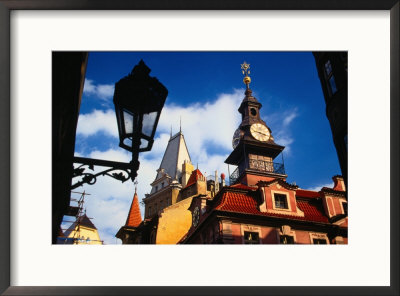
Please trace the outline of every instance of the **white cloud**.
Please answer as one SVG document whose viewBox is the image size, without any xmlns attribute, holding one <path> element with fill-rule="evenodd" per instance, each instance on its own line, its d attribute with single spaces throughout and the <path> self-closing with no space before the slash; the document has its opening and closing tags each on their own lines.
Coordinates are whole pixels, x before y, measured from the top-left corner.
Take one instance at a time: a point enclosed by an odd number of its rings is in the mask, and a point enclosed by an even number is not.
<svg viewBox="0 0 400 296">
<path fill-rule="evenodd" d="M 130 179 L 123 183 L 108 176 L 98 176 L 95 185 L 85 185 L 76 189 L 75 192 L 85 192 L 91 194 L 86 197 L 84 206 L 87 210 L 87 215 L 93 219 L 92 221 L 98 229 L 100 237 L 107 244 L 116 244 L 115 235 L 120 227 L 124 225 L 128 214 L 134 193 L 134 185 Z M 145 193 L 150 192 L 150 183 L 155 179 L 156 171 L 160 164 L 162 155 L 152 160 L 142 159 L 142 155 L 140 155 L 140 167 L 138 173 L 138 188 L 137 192 L 140 200 L 145 197 Z M 100 151 L 96 150 L 87 155 L 81 155 L 85 157 L 123 162 L 128 163 L 131 159 L 130 153 L 121 149 L 109 149 L 106 151 Z M 97 173 L 108 168 L 95 166 L 93 173 Z M 81 178 L 75 178 L 74 182 L 78 181 Z M 143 209 L 142 210 L 142 219 L 143 217 Z"/>
<path fill-rule="evenodd" d="M 298 116 L 297 109 L 295 109 L 291 111 L 288 114 L 284 114 L 283 127 L 287 127 L 293 120 L 295 118 Z"/>
<path fill-rule="evenodd" d="M 207 144 L 212 144 L 224 149 L 228 150 L 232 149 L 231 143 L 233 134 L 240 122 L 240 114 L 236 111 L 239 105 L 244 96 L 243 90 L 237 90 L 231 94 L 220 94 L 217 99 L 211 103 L 206 103 L 202 104 L 198 103 L 184 107 L 173 105 L 166 105 L 163 110 L 160 118 L 158 130 L 169 133 L 172 124 L 174 134 L 179 127 L 181 117 L 182 125 L 182 129 L 192 160 L 198 158 L 204 151 Z"/>
<path fill-rule="evenodd" d="M 118 150 L 113 149 L 109 149 L 105 151 L 103 151 L 93 150 L 88 156 L 89 158 L 93 158 L 109 160 L 121 162 L 129 162 L 131 159 L 130 153 L 125 150 L 121 149 L 116 149 Z"/>
<path fill-rule="evenodd" d="M 84 88 L 83 92 L 86 94 L 94 94 L 96 91 L 96 87 L 93 83 L 93 80 L 87 79 L 85 79 Z"/>
<path fill-rule="evenodd" d="M 194 167 L 197 163 L 202 173 L 206 176 L 215 174 L 215 170 L 218 170 L 218 174 L 225 173 L 228 180 L 228 172 L 227 165 L 223 162 L 232 150 L 231 142 L 233 133 L 240 123 L 241 117 L 237 110 L 244 96 L 244 90 L 235 90 L 232 94 L 220 94 L 214 102 L 201 104 L 197 103 L 186 107 L 170 104 L 166 104 L 162 112 L 157 130 L 158 134 L 151 151 L 140 153 L 139 157 L 140 163 L 137 180 L 138 184 L 137 190 L 140 201 L 144 198 L 146 193 L 150 192 L 151 184 L 156 176 L 156 171 L 159 167 L 170 137 L 171 125 L 174 134 L 179 130 L 180 118 L 182 118 L 182 129 Z M 100 176 L 94 186 L 85 185 L 76 190 L 84 190 L 91 194 L 87 199 L 86 205 L 88 214 L 98 229 L 101 237 L 108 244 L 115 244 L 115 234 L 125 223 L 134 193 L 134 184 L 130 181 L 123 183 L 106 176 Z M 115 115 L 112 110 L 103 111 L 95 110 L 91 113 L 79 116 L 78 133 L 87 136 L 101 131 L 118 138 Z M 285 121 L 280 120 L 277 130 L 273 132 L 278 144 L 289 145 L 293 142 L 292 138 L 287 136 L 290 124 L 297 115 L 297 109 L 285 114 Z M 105 151 L 93 151 L 85 157 L 126 162 L 131 160 L 130 152 L 118 148 Z M 236 168 L 230 167 L 231 173 Z M 96 168 L 97 171 L 103 168 Z M 143 218 L 143 208 L 141 208 Z"/>
<path fill-rule="evenodd" d="M 320 191 L 322 187 L 334 188 L 332 187 L 334 186 L 333 182 L 329 182 L 331 183 L 320 184 L 312 187 L 310 187 L 304 190 L 319 191 Z"/>
<path fill-rule="evenodd" d="M 94 81 L 89 79 L 85 79 L 84 89 L 83 92 L 85 95 L 94 96 L 99 98 L 102 100 L 108 100 L 112 98 L 114 93 L 114 84 L 101 84 L 95 85 Z"/>
<path fill-rule="evenodd" d="M 112 97 L 114 93 L 114 85 L 98 85 L 97 88 L 97 96 L 98 96 L 102 99 L 108 99 Z"/>
<path fill-rule="evenodd" d="M 118 138 L 118 129 L 116 120 L 116 116 L 114 110 L 109 109 L 105 111 L 99 110 L 95 110 L 91 113 L 86 114 L 82 114 L 79 116 L 77 128 L 77 134 L 85 136 L 90 136 L 95 134 L 99 132 L 103 132 L 111 136 Z"/>
<path fill-rule="evenodd" d="M 267 125 L 273 125 L 275 129 L 271 131 L 274 137 L 275 143 L 286 147 L 284 151 L 285 155 L 290 155 L 291 151 L 291 145 L 294 141 L 293 137 L 290 130 L 290 126 L 293 121 L 299 115 L 297 107 L 293 109 L 289 110 L 282 113 L 275 113 L 268 116 L 268 120 L 266 120 Z"/>
</svg>

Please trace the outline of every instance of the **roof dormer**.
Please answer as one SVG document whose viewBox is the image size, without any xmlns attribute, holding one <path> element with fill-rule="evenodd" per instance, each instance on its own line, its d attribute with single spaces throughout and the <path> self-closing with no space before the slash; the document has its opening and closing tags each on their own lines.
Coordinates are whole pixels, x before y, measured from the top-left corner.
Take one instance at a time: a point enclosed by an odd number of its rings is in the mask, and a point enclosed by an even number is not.
<svg viewBox="0 0 400 296">
<path fill-rule="evenodd" d="M 277 214 L 288 215 L 300 217 L 304 217 L 304 213 L 297 207 L 296 197 L 295 192 L 298 187 L 290 184 L 286 182 L 281 179 L 277 179 L 267 182 L 261 181 L 257 184 L 259 188 L 261 195 L 261 203 L 259 207 L 260 212 L 264 212 L 268 213 Z"/>
</svg>

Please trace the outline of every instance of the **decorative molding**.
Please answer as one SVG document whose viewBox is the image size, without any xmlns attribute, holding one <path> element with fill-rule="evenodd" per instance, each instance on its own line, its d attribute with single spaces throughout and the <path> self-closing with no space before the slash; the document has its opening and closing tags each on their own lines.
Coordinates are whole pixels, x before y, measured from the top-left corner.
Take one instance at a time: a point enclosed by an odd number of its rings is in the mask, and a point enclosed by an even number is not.
<svg viewBox="0 0 400 296">
<path fill-rule="evenodd" d="M 257 182 L 257 186 L 260 187 L 269 187 L 274 184 L 277 183 L 284 188 L 290 190 L 295 190 L 299 188 L 299 186 L 290 184 L 285 181 L 281 179 L 273 179 L 275 180 L 267 181 L 261 181 Z"/>
</svg>

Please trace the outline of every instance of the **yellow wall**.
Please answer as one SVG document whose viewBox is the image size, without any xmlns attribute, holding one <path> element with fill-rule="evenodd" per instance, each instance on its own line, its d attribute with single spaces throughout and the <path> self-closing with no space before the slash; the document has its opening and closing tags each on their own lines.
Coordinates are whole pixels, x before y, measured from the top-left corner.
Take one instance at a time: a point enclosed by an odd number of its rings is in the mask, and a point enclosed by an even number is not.
<svg viewBox="0 0 400 296">
<path fill-rule="evenodd" d="M 153 195 L 150 199 L 146 201 L 145 210 L 145 217 L 147 218 L 155 216 L 157 213 L 165 208 L 169 205 L 174 204 L 178 201 L 178 197 L 180 190 L 179 188 L 173 188 L 169 187 L 161 191 L 157 194 Z M 149 214 L 149 210 L 151 207 L 151 214 Z M 160 206 L 160 201 L 162 202 Z"/>
<path fill-rule="evenodd" d="M 81 240 L 75 240 L 74 244 L 102 244 L 97 230 L 92 228 L 88 228 L 83 226 L 80 226 L 78 231 L 78 226 L 77 226 L 74 231 L 71 232 L 68 237 L 71 238 L 84 238 Z M 90 240 L 88 242 L 87 240 L 88 236 Z"/>
<path fill-rule="evenodd" d="M 191 213 L 188 209 L 191 203 L 193 197 L 190 197 L 179 202 L 164 209 L 159 219 L 156 240 L 156 244 L 175 244 L 187 233 L 191 226 L 192 222 L 192 217 Z"/>
</svg>

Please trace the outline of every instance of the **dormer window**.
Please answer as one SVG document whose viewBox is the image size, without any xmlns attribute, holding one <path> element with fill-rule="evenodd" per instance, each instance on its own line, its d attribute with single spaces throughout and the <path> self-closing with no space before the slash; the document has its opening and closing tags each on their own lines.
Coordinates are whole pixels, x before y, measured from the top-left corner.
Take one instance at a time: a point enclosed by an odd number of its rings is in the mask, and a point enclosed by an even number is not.
<svg viewBox="0 0 400 296">
<path fill-rule="evenodd" d="M 284 194 L 282 194 L 274 193 L 274 200 L 275 208 L 278 209 L 286 209 L 290 208 L 288 206 L 287 196 Z"/>
</svg>

